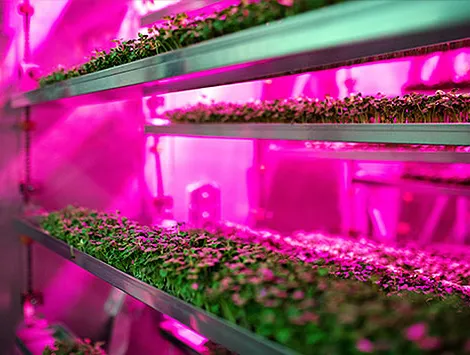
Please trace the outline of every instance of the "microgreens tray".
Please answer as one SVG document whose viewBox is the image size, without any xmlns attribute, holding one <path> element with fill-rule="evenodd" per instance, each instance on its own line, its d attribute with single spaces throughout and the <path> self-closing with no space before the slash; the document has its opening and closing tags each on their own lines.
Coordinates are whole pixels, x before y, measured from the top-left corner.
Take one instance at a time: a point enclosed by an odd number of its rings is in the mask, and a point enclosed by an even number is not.
<svg viewBox="0 0 470 355">
<path fill-rule="evenodd" d="M 295 235 L 288 237 L 254 231 L 236 225 L 224 225 L 197 230 L 180 225 L 171 229 L 143 226 L 117 214 L 108 214 L 77 208 L 68 208 L 49 214 L 41 223 L 44 230 L 74 247 L 184 301 L 303 354 L 355 354 L 366 353 L 401 354 L 442 353 L 465 354 L 470 346 L 469 339 L 465 326 L 470 320 L 468 281 L 469 267 L 465 260 L 425 253 L 415 249 L 396 249 L 361 241 L 318 235 Z"/>
</svg>

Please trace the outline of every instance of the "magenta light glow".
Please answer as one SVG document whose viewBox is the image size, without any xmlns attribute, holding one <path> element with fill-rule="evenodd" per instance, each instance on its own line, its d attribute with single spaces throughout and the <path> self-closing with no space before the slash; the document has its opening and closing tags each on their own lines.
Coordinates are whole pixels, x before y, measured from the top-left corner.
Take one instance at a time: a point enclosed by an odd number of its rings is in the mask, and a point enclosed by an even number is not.
<svg viewBox="0 0 470 355">
<path fill-rule="evenodd" d="M 34 34 L 31 38 L 31 48 L 33 52 L 38 47 L 45 41 L 46 41 L 50 31 L 60 19 L 64 11 L 69 4 L 70 0 L 54 0 L 54 6 L 45 6 L 38 0 L 31 0 L 32 5 L 36 10 L 34 14 L 33 19 L 31 22 L 31 33 Z"/>
<path fill-rule="evenodd" d="M 146 157 L 144 171 L 145 169 L 146 183 L 147 187 L 152 197 L 155 198 L 157 193 L 157 178 L 155 170 L 156 163 L 155 154 L 155 146 L 156 148 L 155 138 L 152 136 L 148 136 L 146 140 Z"/>
<path fill-rule="evenodd" d="M 156 126 L 165 126 L 170 124 L 171 123 L 170 121 L 166 119 L 156 118 L 150 118 L 152 119 L 148 119 L 149 124 Z"/>
<path fill-rule="evenodd" d="M 207 349 L 206 349 L 205 345 L 208 340 L 202 336 L 185 326 L 179 322 L 165 315 L 163 316 L 167 319 L 160 324 L 161 328 L 172 335 L 180 341 L 192 349 L 199 353 L 205 353 Z"/>
<path fill-rule="evenodd" d="M 465 48 L 455 54 L 454 63 L 454 70 L 456 75 L 455 79 L 457 82 L 461 81 L 468 80 L 470 75 L 470 48 Z"/>
<path fill-rule="evenodd" d="M 17 332 L 17 336 L 25 345 L 29 351 L 31 355 L 43 355 L 44 350 L 47 346 L 52 347 L 55 341 L 54 334 L 55 330 L 49 326 L 46 320 L 42 319 L 33 319 L 27 323 L 20 325 Z"/>
<path fill-rule="evenodd" d="M 44 193 L 39 198 L 39 203 L 52 210 L 72 203 L 109 210 L 118 209 L 127 215 L 138 214 L 147 195 L 154 198 L 157 193 L 155 154 L 152 150 L 157 143 L 152 136 L 144 138 L 139 128 L 143 123 L 136 112 L 145 110 L 145 99 L 140 102 L 110 104 L 106 102 L 65 111 L 39 107 L 33 110 L 39 129 L 34 132 L 33 146 L 34 178 L 44 184 Z M 220 219 L 233 221 L 240 224 L 270 229 L 264 223 L 274 216 L 279 217 L 271 208 L 284 204 L 287 197 L 297 202 L 294 189 L 299 186 L 311 189 L 317 182 L 304 185 L 293 179 L 309 167 L 321 164 L 316 160 L 302 160 L 308 150 L 323 149 L 376 149 L 371 147 L 340 143 L 298 142 L 300 146 L 293 146 L 288 142 L 267 142 L 270 152 L 262 146 L 264 142 L 230 139 L 209 139 L 178 137 L 160 137 L 158 143 L 165 193 L 174 197 L 174 220 L 183 221 L 188 220 L 189 200 L 187 185 L 203 182 L 216 182 L 221 192 L 221 206 Z M 454 51 L 446 63 L 432 58 L 442 58 L 444 54 L 438 53 L 428 58 L 406 58 L 267 80 L 163 95 L 164 99 L 163 111 L 199 102 L 224 101 L 244 102 L 264 99 L 268 100 L 301 95 L 321 98 L 327 94 L 338 98 L 354 92 L 370 94 L 402 95 L 407 85 L 436 82 L 449 76 L 462 81 L 469 76 L 470 51 L 466 48 Z M 41 43 L 49 43 L 47 55 L 38 58 L 38 65 L 48 68 L 52 62 L 59 64 L 65 56 L 72 63 L 81 62 L 88 53 L 85 45 L 72 53 L 69 46 L 56 45 L 56 38 L 50 29 L 58 26 L 57 31 L 67 34 L 67 43 L 84 43 L 86 22 L 68 24 L 58 21 L 68 2 L 60 0 L 53 10 L 48 2 L 34 1 L 36 13 L 32 23 L 32 33 L 40 32 L 39 37 L 34 35 L 33 47 L 39 48 Z M 81 290 L 71 287 L 65 289 L 65 293 L 73 298 L 58 300 L 54 293 L 71 276 L 61 271 L 45 288 L 47 299 L 52 300 L 46 311 L 54 317 L 66 315 L 69 306 L 78 300 L 70 294 Z M 392 218 L 397 213 L 400 196 L 387 190 L 378 199 L 381 204 L 372 207 L 381 212 L 386 231 L 392 230 L 385 218 Z M 285 158 L 274 159 L 268 154 L 293 151 L 292 164 L 283 176 L 285 195 L 270 196 L 266 193 L 274 183 L 276 172 L 282 170 Z M 344 217 L 339 215 L 344 211 L 351 214 L 352 225 L 361 218 L 361 211 L 350 199 L 356 189 L 344 189 L 340 192 L 346 208 L 331 214 L 337 223 Z M 359 163 L 366 177 L 372 170 L 377 177 L 403 171 L 408 164 L 400 163 L 391 165 Z M 319 238 L 329 255 L 348 254 L 341 246 L 347 242 L 334 242 Z M 131 17 L 125 17 L 113 37 L 126 37 L 132 30 Z M 199 79 L 231 68 L 196 74 L 159 82 L 164 84 L 186 79 Z M 362 247 L 360 257 L 380 261 L 375 249 Z M 305 232 L 293 241 L 311 249 L 312 238 Z M 298 204 L 300 211 L 319 202 L 310 196 L 308 200 Z M 23 165 L 22 157 L 15 156 L 6 171 Z M 21 57 L 15 52 L 18 45 L 12 45 L 5 61 Z M 72 273 L 72 277 L 81 286 L 88 283 L 87 279 Z M 145 150 L 145 169 L 139 160 L 138 149 Z M 95 169 L 105 161 L 110 162 L 106 173 Z M 320 200 L 322 204 L 336 203 L 332 197 Z M 167 124 L 156 117 L 147 116 L 156 124 Z M 145 170 L 145 181 L 139 181 L 140 170 Z M 270 199 L 273 203 L 269 206 L 258 204 Z M 344 176 L 346 169 L 338 168 L 337 172 Z M 57 117 L 51 125 L 47 119 L 51 117 Z M 126 181 L 121 185 L 114 185 L 119 180 Z M 353 248 L 352 256 L 361 251 Z M 463 210 L 461 214 L 468 217 L 468 211 Z M 115 21 L 122 21 L 114 13 Z M 136 161 L 134 166 L 128 161 Z"/>
<path fill-rule="evenodd" d="M 253 140 L 192 138 L 172 136 L 160 138 L 163 178 L 167 193 L 175 197 L 174 216 L 176 220 L 187 220 L 188 200 L 180 191 L 185 190 L 187 185 L 202 181 L 213 181 L 219 184 L 223 203 L 220 218 L 246 224 L 262 224 L 274 214 L 269 208 L 257 205 L 260 198 L 271 198 L 268 194 L 275 178 L 288 157 L 293 161 L 297 159 L 297 173 L 318 160 L 307 159 L 308 155 L 319 158 L 323 151 L 327 156 L 332 151 L 348 152 L 352 150 L 367 151 L 379 151 L 384 148 L 402 152 L 411 149 L 423 152 L 445 151 L 452 148 L 426 146 L 390 146 L 336 142 L 294 142 L 280 141 L 264 143 Z M 380 92 L 388 96 L 398 96 L 406 93 L 408 86 L 423 83 L 423 79 L 427 79 L 426 83 L 435 83 L 445 78 L 461 78 L 468 74 L 468 48 L 436 54 L 429 56 L 404 58 L 284 77 L 162 95 L 163 103 L 155 113 L 160 116 L 164 111 L 199 103 L 224 102 L 251 102 L 259 100 L 273 100 L 302 95 L 322 99 L 326 94 L 337 98 L 359 92 L 369 96 Z M 350 188 L 341 188 L 339 201 L 341 217 L 336 209 L 331 214 L 346 232 L 350 228 L 367 229 L 368 221 L 360 216 L 368 214 L 358 207 L 363 204 L 362 209 L 371 211 L 370 207 L 380 212 L 382 223 L 376 229 L 379 238 L 385 238 L 384 227 L 387 231 L 387 239 L 395 240 L 400 216 L 400 191 L 396 189 L 380 190 L 375 197 L 368 197 L 363 188 L 357 187 L 358 191 L 355 195 Z M 361 163 L 363 175 L 385 176 L 401 174 L 409 163 L 379 164 Z M 152 169 L 147 169 L 146 181 L 154 181 Z M 272 205 L 283 205 L 282 201 L 272 196 Z M 456 147 L 457 152 L 469 152 L 470 147 Z M 305 208 L 304 201 L 297 204 L 299 211 Z M 340 169 L 333 174 L 342 174 L 349 169 Z M 329 202 L 332 206 L 337 203 L 332 197 Z M 157 119 L 156 124 L 168 124 Z M 343 161 L 348 166 L 356 163 Z M 229 167 L 224 164 L 228 161 L 233 164 Z M 341 180 L 348 180 L 345 174 Z M 436 63 L 434 57 L 441 58 Z M 285 189 L 295 188 L 295 184 Z M 246 189 L 239 188 L 245 185 Z"/>
<path fill-rule="evenodd" d="M 377 208 L 373 208 L 372 210 L 372 214 L 375 216 L 374 221 L 376 221 L 378 230 L 379 230 L 381 236 L 384 238 L 387 236 L 387 232 L 385 224 L 383 221 L 381 213 Z"/>
<path fill-rule="evenodd" d="M 294 151 L 294 169 L 284 173 L 286 196 L 266 196 L 276 171 L 281 171 L 284 158 L 276 160 L 265 156 L 267 149 L 256 149 L 264 143 L 249 140 L 160 137 L 158 142 L 165 192 L 174 197 L 174 219 L 180 221 L 187 220 L 190 201 L 187 186 L 208 181 L 217 183 L 221 194 L 220 219 L 229 220 L 254 229 L 241 228 L 249 240 L 266 239 L 282 241 L 284 250 L 294 250 L 307 259 L 307 251 L 317 250 L 317 256 L 342 259 L 346 264 L 363 260 L 392 271 L 403 270 L 403 263 L 411 263 L 423 283 L 444 279 L 443 283 L 452 288 L 457 287 L 468 291 L 469 286 L 456 277 L 455 272 L 461 270 L 469 278 L 468 254 L 461 258 L 447 258 L 414 249 L 401 249 L 367 241 L 333 237 L 327 234 L 304 232 L 285 237 L 273 232 L 253 232 L 256 227 L 270 229 L 262 223 L 274 215 L 270 208 L 257 203 L 270 198 L 278 205 L 284 204 L 285 198 L 296 194 L 290 190 L 300 183 L 292 181 L 295 176 L 319 161 L 302 161 L 307 152 L 316 149 L 376 149 L 372 146 L 340 143 L 296 142 L 295 146 L 283 141 L 267 143 L 271 153 Z M 53 108 L 35 107 L 33 115 L 39 129 L 33 133 L 33 176 L 44 185 L 44 194 L 38 197 L 40 203 L 51 210 L 73 203 L 110 210 L 120 209 L 125 215 L 138 214 L 147 194 L 156 198 L 157 184 L 154 146 L 158 144 L 153 136 L 143 138 L 139 128 L 144 122 L 135 112 L 145 110 L 145 103 L 110 103 L 104 100 L 96 105 L 83 106 L 75 110 L 60 111 Z M 406 58 L 286 77 L 164 95 L 164 110 L 198 102 L 225 101 L 241 102 L 304 95 L 321 98 L 327 93 L 336 98 L 355 92 L 370 94 L 403 95 L 408 84 L 434 84 L 448 77 L 460 82 L 470 79 L 470 49 L 464 48 L 447 54 L 437 53 L 425 58 Z M 36 10 L 31 27 L 33 51 L 38 51 L 42 45 L 48 44 L 46 54 L 36 58 L 40 67 L 49 68 L 53 63 L 72 64 L 83 62 L 88 54 L 87 31 L 101 32 L 94 28 L 87 28 L 87 21 L 64 23 L 59 20 L 70 2 L 65 0 L 50 2 L 37 0 L 32 2 Z M 42 311 L 52 319 L 66 318 L 92 282 L 89 275 L 84 275 L 67 263 L 43 288 L 47 302 Z M 388 190 L 383 192 L 372 210 L 382 216 L 379 230 L 382 235 L 393 230 L 385 218 L 394 218 L 401 196 Z M 207 339 L 171 319 L 164 324 L 180 339 L 195 349 L 202 349 Z M 393 174 L 399 175 L 408 166 L 404 162 L 392 165 L 359 163 L 363 178 L 374 172 L 374 176 L 388 177 Z M 22 57 L 21 34 L 2 59 L 15 74 L 12 63 Z M 111 33 L 109 37 L 125 37 L 133 35 L 135 19 L 126 16 L 118 28 L 119 33 Z M 361 211 L 349 199 L 356 189 L 344 190 L 345 209 L 352 213 L 353 223 L 361 218 Z M 156 82 L 163 85 L 186 79 L 196 80 L 228 70 L 232 67 Z M 468 197 L 467 206 L 459 199 L 459 229 L 468 227 Z M 23 164 L 22 156 L 14 156 L 3 171 L 19 171 Z M 32 334 L 31 339 L 37 339 L 39 355 L 46 344 L 51 346 L 52 337 Z M 146 3 L 144 12 L 155 10 L 152 6 L 163 6 L 163 1 L 135 1 L 136 6 Z M 386 264 L 381 249 L 394 256 L 396 263 Z M 54 28 L 67 39 L 67 45 L 58 45 Z M 145 165 L 143 169 L 137 153 L 141 143 L 145 154 Z M 299 211 L 319 202 L 311 198 L 299 205 Z M 106 173 L 95 168 L 105 161 L 110 162 Z M 150 123 L 159 125 L 169 123 L 154 117 L 149 117 Z M 25 305 L 25 315 L 31 317 L 34 311 L 30 305 Z M 463 246 L 454 246 L 452 253 L 464 253 Z M 139 171 L 145 169 L 145 181 L 139 181 Z M 0 198 L 10 195 L 0 185 Z M 122 21 L 113 12 L 111 22 Z M 342 217 L 338 212 L 333 215 L 337 223 Z M 71 51 L 68 43 L 80 44 Z M 10 18 L 18 16 L 14 6 Z M 95 18 L 98 23 L 104 14 L 99 13 Z M 209 210 L 203 209 L 200 214 L 206 217 Z M 162 224 L 173 225 L 174 221 L 166 220 Z M 468 170 L 468 166 L 462 166 L 462 174 Z M 126 181 L 121 185 L 114 185 L 119 180 Z M 245 63 L 236 68 L 248 68 Z M 323 198 L 321 204 L 330 202 Z M 440 60 L 446 55 L 447 61 Z M 134 159 L 135 165 L 128 164 Z"/>
<path fill-rule="evenodd" d="M 195 10 L 187 11 L 183 9 L 181 11 L 186 13 L 190 18 L 199 17 L 203 18 L 207 15 L 216 12 L 233 5 L 240 3 L 240 0 L 220 0 L 214 4 L 208 5 Z M 161 10 L 171 5 L 177 4 L 182 0 L 160 0 L 156 1 L 150 0 L 140 0 L 135 2 L 135 6 L 137 10 L 140 15 L 145 15 L 156 11 Z M 161 24 L 164 20 L 154 21 L 153 25 L 157 25 Z"/>
<path fill-rule="evenodd" d="M 245 224 L 248 213 L 248 192 L 246 171 L 252 166 L 253 152 L 253 142 L 248 140 L 214 139 L 174 137 L 160 137 L 158 143 L 158 155 L 159 155 L 164 193 L 173 197 L 174 202 L 173 211 L 174 219 L 181 221 L 186 221 L 190 213 L 191 194 L 190 190 L 196 185 L 215 182 L 221 189 L 222 202 L 220 213 L 214 204 L 208 205 L 206 209 L 198 211 L 201 215 L 206 212 L 214 216 L 221 216 Z M 147 188 L 152 197 L 157 197 L 158 185 L 156 167 L 155 138 L 149 135 L 147 142 L 145 172 Z M 226 158 L 221 162 L 217 162 L 216 157 L 211 158 L 215 153 Z M 240 183 L 234 183 L 233 179 L 237 174 L 242 177 Z M 162 223 L 154 219 L 154 223 Z"/>
<path fill-rule="evenodd" d="M 270 62 L 267 60 L 263 60 L 253 63 L 247 63 L 235 64 L 230 66 L 219 68 L 212 69 L 200 72 L 191 73 L 175 77 L 168 78 L 159 80 L 145 85 L 150 87 L 159 85 L 164 86 L 169 84 L 181 82 L 189 80 L 195 80 L 206 77 L 211 76 L 215 76 L 218 74 L 251 67 L 257 65 L 261 65 Z M 249 85 L 254 83 L 252 82 L 242 84 L 236 84 L 224 85 L 221 87 L 231 87 L 234 85 Z M 201 90 L 200 88 L 195 90 Z M 220 88 L 221 86 L 217 87 Z"/>
<path fill-rule="evenodd" d="M 61 265 L 61 267 L 48 284 L 43 286 L 44 293 L 48 295 L 48 300 L 44 305 L 39 308 L 40 312 L 45 315 L 48 320 L 53 321 L 67 318 L 81 302 L 84 294 L 88 291 L 94 280 L 94 276 L 84 271 L 70 261 Z M 61 292 L 53 292 L 59 290 Z M 69 282 L 64 282 L 65 279 Z"/>
<path fill-rule="evenodd" d="M 26 324 L 30 324 L 34 318 L 36 311 L 34 305 L 28 300 L 26 300 L 23 305 L 23 313 L 24 319 Z"/>
<path fill-rule="evenodd" d="M 157 1 L 151 0 L 134 0 L 133 3 L 134 7 L 137 11 L 139 15 L 143 16 L 151 12 L 161 10 L 169 6 L 177 3 L 181 1 L 179 0 L 161 0 Z"/>
</svg>

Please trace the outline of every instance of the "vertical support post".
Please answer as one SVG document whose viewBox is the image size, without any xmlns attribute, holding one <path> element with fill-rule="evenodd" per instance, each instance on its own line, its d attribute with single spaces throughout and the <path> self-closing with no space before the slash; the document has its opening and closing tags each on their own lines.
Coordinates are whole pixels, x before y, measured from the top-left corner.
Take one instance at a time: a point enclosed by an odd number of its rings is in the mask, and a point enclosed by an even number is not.
<svg viewBox="0 0 470 355">
<path fill-rule="evenodd" d="M 22 124 L 24 135 L 24 181 L 21 185 L 21 191 L 23 199 L 23 209 L 27 209 L 31 201 L 31 194 L 33 190 L 32 186 L 31 155 L 31 139 L 32 131 L 31 108 L 27 106 L 24 112 L 24 120 Z M 24 62 L 28 64 L 31 60 L 30 33 L 30 21 L 34 13 L 34 9 L 28 0 L 23 0 L 18 7 L 18 11 L 23 17 L 24 43 Z M 27 274 L 26 287 L 26 294 L 25 294 L 22 302 L 29 303 L 33 306 L 40 300 L 41 296 L 34 294 L 33 285 L 33 256 L 32 243 L 29 242 L 24 244 L 26 245 L 26 270 Z"/>
</svg>

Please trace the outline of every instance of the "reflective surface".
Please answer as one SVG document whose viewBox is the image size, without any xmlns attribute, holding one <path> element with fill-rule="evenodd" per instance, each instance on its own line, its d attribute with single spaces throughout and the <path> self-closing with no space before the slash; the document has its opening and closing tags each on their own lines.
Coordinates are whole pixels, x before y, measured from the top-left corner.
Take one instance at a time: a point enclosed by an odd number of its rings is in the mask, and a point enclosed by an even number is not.
<svg viewBox="0 0 470 355">
<path fill-rule="evenodd" d="M 283 20 L 277 23 L 250 29 L 179 50 L 72 79 L 13 97 L 12 104 L 15 108 L 59 99 L 156 81 L 150 91 L 163 93 L 258 79 L 266 77 L 304 71 L 329 64 L 390 52 L 465 38 L 470 32 L 470 2 L 454 0 L 421 1 L 417 0 L 405 1 L 384 0 L 380 1 L 354 1 L 333 6 Z M 415 21 L 418 15 L 421 21 Z"/>
</svg>

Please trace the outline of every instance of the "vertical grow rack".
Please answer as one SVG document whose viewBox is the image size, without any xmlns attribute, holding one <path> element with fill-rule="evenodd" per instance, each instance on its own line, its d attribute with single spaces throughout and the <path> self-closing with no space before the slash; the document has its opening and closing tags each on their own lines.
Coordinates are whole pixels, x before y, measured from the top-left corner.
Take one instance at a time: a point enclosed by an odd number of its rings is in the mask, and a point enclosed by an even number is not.
<svg viewBox="0 0 470 355">
<path fill-rule="evenodd" d="M 93 102 L 95 95 L 100 94 L 100 103 L 105 98 L 110 101 L 135 95 L 145 96 L 249 81 L 339 66 L 344 62 L 362 61 L 366 56 L 379 58 L 383 54 L 464 39 L 470 32 L 470 2 L 462 1 L 455 7 L 447 1 L 397 1 L 387 0 L 359 1 L 348 2 L 295 16 L 266 26 L 252 28 L 185 48 L 61 82 L 39 89 L 18 94 L 11 99 L 12 107 L 25 109 L 25 117 L 34 116 L 34 105 L 55 102 Z M 421 145 L 470 146 L 470 125 L 463 124 L 260 124 L 174 124 L 162 126 L 148 125 L 141 128 L 148 134 L 206 137 L 223 137 L 253 139 L 288 140 Z M 196 308 L 75 249 L 45 233 L 27 219 L 18 219 L 15 224 L 18 231 L 119 289 L 158 311 L 175 319 L 222 346 L 241 355 L 264 354 L 293 354 L 294 352 Z M 317 151 L 317 156 L 337 159 L 409 161 L 451 163 L 470 163 L 470 153 L 459 151 L 364 151 Z"/>
</svg>

